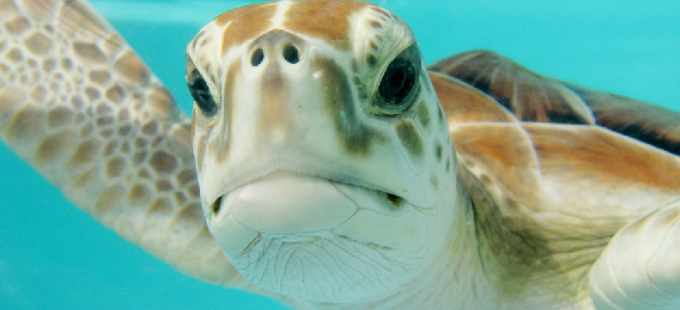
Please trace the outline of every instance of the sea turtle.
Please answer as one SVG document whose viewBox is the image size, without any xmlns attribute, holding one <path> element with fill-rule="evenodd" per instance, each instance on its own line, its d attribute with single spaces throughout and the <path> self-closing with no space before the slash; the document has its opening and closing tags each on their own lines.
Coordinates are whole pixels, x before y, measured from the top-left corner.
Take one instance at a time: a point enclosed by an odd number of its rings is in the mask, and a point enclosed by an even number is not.
<svg viewBox="0 0 680 310">
<path fill-rule="evenodd" d="M 271 296 L 297 309 L 670 309 L 680 307 L 680 250 L 672 246 L 678 237 L 680 181 L 673 177 L 680 168 L 676 112 L 538 75 L 493 52 L 473 50 L 425 67 L 412 31 L 395 15 L 370 3 L 350 1 L 289 1 L 251 5 L 222 14 L 204 28 L 187 47 L 187 83 L 195 103 L 191 122 L 179 111 L 168 92 L 114 30 L 83 1 L 0 0 L 0 131 L 6 144 L 64 192 L 73 203 L 122 236 L 195 278 Z"/>
</svg>

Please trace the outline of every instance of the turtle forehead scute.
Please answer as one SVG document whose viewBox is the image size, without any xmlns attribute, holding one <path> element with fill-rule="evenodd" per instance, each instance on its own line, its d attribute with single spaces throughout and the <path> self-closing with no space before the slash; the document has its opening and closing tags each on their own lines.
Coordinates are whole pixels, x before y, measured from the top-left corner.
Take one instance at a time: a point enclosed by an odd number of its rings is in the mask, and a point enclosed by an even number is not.
<svg viewBox="0 0 680 310">
<path fill-rule="evenodd" d="M 312 2 L 294 2 L 287 11 L 284 20 L 284 27 L 289 30 L 296 33 L 320 39 L 331 45 L 344 50 L 349 50 L 351 46 L 351 21 L 349 17 L 360 11 L 364 8 L 372 4 L 360 1 L 314 1 Z"/>
<path fill-rule="evenodd" d="M 268 2 L 246 6 L 226 12 L 218 16 L 213 22 L 216 27 L 224 29 L 222 36 L 222 54 L 235 46 L 239 46 L 246 42 L 255 38 L 270 29 L 281 27 L 293 33 L 318 39 L 338 48 L 346 50 L 351 46 L 351 23 L 349 16 L 372 4 L 359 1 L 285 1 L 283 2 Z"/>
<path fill-rule="evenodd" d="M 223 13 L 214 20 L 214 24 L 219 27 L 225 27 L 222 36 L 222 46 L 221 50 L 223 54 L 232 47 L 240 45 L 247 41 L 256 37 L 271 27 L 273 23 L 273 19 L 277 12 L 278 8 L 277 3 L 268 2 L 259 4 L 251 5 Z"/>
</svg>

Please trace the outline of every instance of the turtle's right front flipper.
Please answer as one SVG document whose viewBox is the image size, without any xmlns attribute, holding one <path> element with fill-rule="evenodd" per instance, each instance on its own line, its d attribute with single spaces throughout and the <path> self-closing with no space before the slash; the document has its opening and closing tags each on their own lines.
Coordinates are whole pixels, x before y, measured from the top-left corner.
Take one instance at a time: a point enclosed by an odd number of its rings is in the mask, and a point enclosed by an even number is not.
<svg viewBox="0 0 680 310">
<path fill-rule="evenodd" d="M 646 310 L 676 309 L 680 308 L 680 201 L 676 201 L 667 207 L 656 211 L 648 216 L 633 223 L 623 229 L 616 235 L 612 239 L 592 269 L 590 275 L 590 294 L 594 304 L 598 310 L 631 309 Z"/>
<path fill-rule="evenodd" d="M 243 278 L 234 270 L 206 228 L 200 204 L 190 139 L 190 123 L 177 107 L 170 95 L 146 66 L 114 30 L 84 1 L 28 0 L 0 0 L 0 135 L 9 147 L 61 190 L 70 201 L 128 240 L 135 243 L 184 272 L 201 279 L 233 286 L 245 286 Z"/>
</svg>

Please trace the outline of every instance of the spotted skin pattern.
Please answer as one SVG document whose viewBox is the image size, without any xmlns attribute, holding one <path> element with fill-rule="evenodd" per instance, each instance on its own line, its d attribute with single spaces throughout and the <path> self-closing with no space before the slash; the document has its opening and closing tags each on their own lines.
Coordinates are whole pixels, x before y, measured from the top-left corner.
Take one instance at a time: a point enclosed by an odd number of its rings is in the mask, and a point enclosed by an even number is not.
<svg viewBox="0 0 680 310">
<path fill-rule="evenodd" d="M 6 144 L 63 192 L 71 202 L 117 233 L 187 274 L 203 280 L 271 296 L 297 309 L 675 309 L 678 304 L 680 271 L 677 246 L 680 188 L 676 113 L 641 102 L 604 93 L 537 75 L 494 52 L 474 51 L 446 59 L 420 71 L 417 93 L 403 110 L 390 115 L 376 106 L 376 90 L 388 61 L 417 43 L 407 26 L 393 14 L 367 3 L 350 1 L 295 1 L 255 5 L 224 13 L 205 27 L 188 46 L 187 75 L 200 70 L 218 107 L 217 116 L 207 115 L 195 106 L 191 122 L 182 114 L 165 88 L 114 30 L 83 1 L 0 0 L 0 135 Z M 219 215 L 225 193 L 267 175 L 274 166 L 333 180 L 335 186 L 360 191 L 381 204 L 380 214 L 398 219 L 404 210 L 440 221 L 415 221 L 432 230 L 418 255 L 432 258 L 403 283 L 377 283 L 395 290 L 347 303 L 337 298 L 325 303 L 316 298 L 338 294 L 305 295 L 279 282 L 251 284 L 258 280 L 242 256 L 262 254 L 279 262 L 268 246 L 285 252 L 285 237 L 259 230 L 251 240 L 239 235 L 227 236 L 248 243 L 237 251 L 218 245 L 224 236 L 211 234 L 208 223 Z M 334 262 L 339 270 L 370 266 L 358 258 L 380 262 L 379 267 L 355 273 L 365 277 L 350 288 L 369 292 L 371 280 L 393 281 L 400 277 L 368 277 L 377 271 L 407 270 L 414 259 L 398 253 L 401 240 L 388 239 L 385 244 L 369 242 L 387 228 L 396 235 L 414 224 L 406 218 L 392 223 L 370 213 L 368 207 L 355 211 L 371 224 L 360 227 L 369 233 L 356 235 L 351 225 L 330 232 L 342 236 L 306 238 L 298 244 L 318 246 L 327 255 L 334 246 L 344 252 L 345 264 Z M 315 75 L 312 83 L 298 83 L 292 66 L 305 63 Z M 238 96 L 258 89 L 258 99 Z M 302 155 L 305 165 L 289 159 Z M 299 104 L 300 110 L 287 106 L 291 101 Z M 281 155 L 274 165 L 265 160 Z M 268 60 L 273 55 L 282 55 L 278 62 Z M 259 68 L 264 74 L 245 74 Z M 296 95 L 314 100 L 294 100 Z"/>
<path fill-rule="evenodd" d="M 2 0 L 0 5 L 0 134 L 6 144 L 44 176 L 63 191 L 69 200 L 126 239 L 169 262 L 183 272 L 214 282 L 222 283 L 239 278 L 206 229 L 200 206 L 199 193 L 191 147 L 189 121 L 180 111 L 167 91 L 119 35 L 83 1 L 18 1 Z"/>
</svg>

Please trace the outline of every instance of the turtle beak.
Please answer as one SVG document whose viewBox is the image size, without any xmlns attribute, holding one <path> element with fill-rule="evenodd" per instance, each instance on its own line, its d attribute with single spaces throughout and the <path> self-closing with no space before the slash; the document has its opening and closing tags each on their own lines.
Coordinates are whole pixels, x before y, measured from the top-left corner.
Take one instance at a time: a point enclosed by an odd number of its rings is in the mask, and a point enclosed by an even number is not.
<svg viewBox="0 0 680 310">
<path fill-rule="evenodd" d="M 278 170 L 222 196 L 216 201 L 218 212 L 208 219 L 211 232 L 216 236 L 228 236 L 228 239 L 217 238 L 226 253 L 232 257 L 243 254 L 244 249 L 258 233 L 285 234 L 297 234 L 329 231 L 351 218 L 356 212 L 358 207 L 353 201 L 339 190 L 332 181 L 282 170 Z M 234 236 L 245 237 L 240 242 Z"/>
<path fill-rule="evenodd" d="M 335 227 L 345 221 L 355 213 L 357 209 L 356 204 L 340 191 L 330 180 L 313 177 L 283 170 L 278 170 L 247 184 L 225 195 L 220 200 L 220 213 L 228 213 L 244 225 L 258 232 L 277 233 L 301 233 L 328 230 Z M 213 221 L 220 221 L 220 214 Z"/>
</svg>

